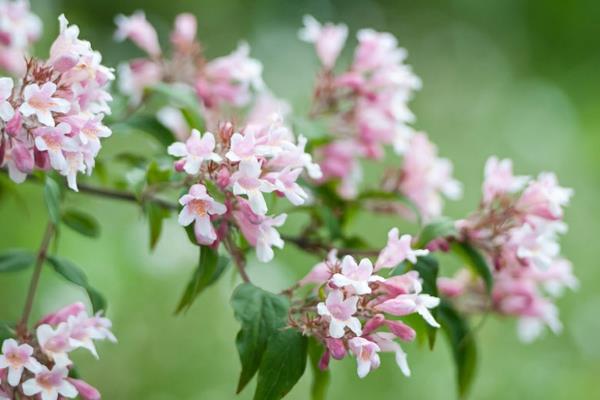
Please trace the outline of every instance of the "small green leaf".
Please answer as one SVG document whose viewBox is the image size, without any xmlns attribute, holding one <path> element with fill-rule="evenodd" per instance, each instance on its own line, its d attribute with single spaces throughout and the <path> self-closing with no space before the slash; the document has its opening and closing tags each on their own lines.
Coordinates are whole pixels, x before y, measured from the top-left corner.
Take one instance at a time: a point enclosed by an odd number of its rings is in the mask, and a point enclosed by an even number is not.
<svg viewBox="0 0 600 400">
<path fill-rule="evenodd" d="M 217 281 L 224 271 L 230 261 L 227 257 L 219 256 L 217 250 L 211 248 L 207 246 L 201 246 L 198 267 L 196 268 L 192 277 L 188 283 L 176 309 L 175 314 L 188 310 L 191 306 L 197 297 L 203 290 Z"/>
<path fill-rule="evenodd" d="M 443 330 L 445 333 L 453 353 L 453 357 L 456 365 L 456 377 L 459 397 L 462 399 L 466 398 L 474 379 L 477 361 L 477 350 L 475 341 L 472 332 L 467 323 L 455 309 L 447 301 L 442 301 L 438 309 L 438 318 Z"/>
<path fill-rule="evenodd" d="M 57 256 L 48 256 L 47 260 L 54 270 L 60 275 L 68 281 L 84 289 L 87 293 L 95 313 L 96 312 L 106 309 L 106 302 L 104 298 L 97 290 L 90 286 L 86 275 L 83 270 L 68 260 Z"/>
<path fill-rule="evenodd" d="M 329 370 L 322 371 L 319 367 L 320 360 L 324 352 L 324 346 L 313 338 L 309 338 L 308 353 L 309 354 L 313 379 L 311 386 L 311 400 L 325 400 L 327 395 L 327 391 L 331 378 L 331 374 Z"/>
<path fill-rule="evenodd" d="M 146 181 L 148 185 L 153 185 L 159 183 L 168 182 L 172 174 L 172 165 L 167 166 L 165 165 L 159 165 L 158 161 L 153 160 L 148 166 L 146 173 Z"/>
<path fill-rule="evenodd" d="M 149 135 L 156 139 L 161 144 L 166 147 L 176 141 L 176 139 L 171 131 L 161 124 L 154 115 L 133 115 L 125 121 L 114 124 L 111 128 L 114 132 L 131 132 L 131 131 L 144 133 Z"/>
<path fill-rule="evenodd" d="M 342 231 L 339 218 L 335 216 L 335 215 L 332 209 L 326 206 L 322 206 L 317 208 L 316 209 L 320 219 L 327 228 L 328 229 L 330 238 L 334 240 L 342 237 Z"/>
<path fill-rule="evenodd" d="M 7 339 L 14 337 L 15 337 L 16 332 L 15 331 L 15 323 L 12 323 L 8 321 L 0 321 L 0 342 L 2 342 Z"/>
<path fill-rule="evenodd" d="M 249 283 L 243 283 L 236 288 L 232 296 L 231 302 L 235 317 L 241 324 L 241 328 L 236 338 L 236 343 L 242 367 L 237 389 L 237 393 L 241 392 L 259 369 L 269 338 L 272 334 L 285 326 L 287 321 L 289 303 L 287 298 L 268 292 Z"/>
<path fill-rule="evenodd" d="M 424 226 L 419 236 L 416 248 L 424 248 L 432 241 L 439 238 L 444 238 L 453 237 L 457 235 L 457 231 L 453 220 L 446 218 L 441 218 Z"/>
<path fill-rule="evenodd" d="M 304 373 L 306 367 L 307 353 L 307 338 L 297 331 L 292 329 L 285 329 L 277 331 L 271 335 L 268 341 L 267 348 L 262 358 L 260 365 L 256 390 L 253 400 L 278 400 L 283 398 L 295 385 Z"/>
<path fill-rule="evenodd" d="M 148 202 L 145 206 L 145 208 L 148 218 L 149 223 L 150 245 L 150 249 L 153 250 L 156 246 L 162 232 L 163 221 L 170 216 L 170 211 L 152 202 Z"/>
<path fill-rule="evenodd" d="M 53 224 L 57 226 L 60 222 L 60 198 L 61 194 L 59 186 L 55 180 L 48 176 L 45 178 L 44 197 L 50 219 Z"/>
<path fill-rule="evenodd" d="M 485 284 L 488 294 L 491 293 L 493 286 L 493 279 L 492 272 L 490 267 L 480 252 L 470 244 L 466 242 L 454 242 L 451 246 L 452 251 L 464 260 L 472 269 L 476 273 L 482 278 Z"/>
<path fill-rule="evenodd" d="M 0 254 L 0 272 L 12 272 L 22 270 L 27 268 L 33 265 L 37 256 L 32 252 L 25 250 L 14 249 L 12 250 L 8 250 Z"/>
<path fill-rule="evenodd" d="M 100 232 L 100 227 L 98 222 L 95 218 L 88 214 L 72 209 L 68 209 L 63 212 L 62 217 L 62 222 L 67 226 L 73 230 L 83 235 L 91 238 L 95 238 L 99 236 Z"/>
</svg>

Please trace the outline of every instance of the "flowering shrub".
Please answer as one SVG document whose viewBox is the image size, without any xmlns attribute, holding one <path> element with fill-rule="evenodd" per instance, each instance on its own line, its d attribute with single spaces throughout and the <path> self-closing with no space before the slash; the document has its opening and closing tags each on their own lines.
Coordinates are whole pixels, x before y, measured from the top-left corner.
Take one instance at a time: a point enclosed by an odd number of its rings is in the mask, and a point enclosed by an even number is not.
<svg viewBox="0 0 600 400">
<path fill-rule="evenodd" d="M 476 368 L 476 333 L 470 326 L 471 316 L 493 314 L 518 317 L 519 335 L 525 342 L 537 338 L 546 326 L 556 333 L 562 328 L 554 301 L 564 288 L 578 287 L 570 263 L 559 254 L 558 235 L 567 232 L 562 213 L 573 192 L 560 186 L 554 173 L 541 173 L 537 179 L 513 175 L 511 161 L 491 157 L 486 164 L 482 199 L 476 211 L 457 222 L 443 216 L 444 198 L 459 200 L 463 187 L 452 175 L 452 162 L 438 156 L 438 150 L 426 135 L 413 129 L 414 116 L 407 104 L 422 83 L 406 63 L 407 55 L 391 34 L 360 29 L 351 64 L 338 73 L 337 61 L 348 35 L 347 27 L 305 17 L 299 38 L 314 45 L 321 67 L 316 76 L 311 112 L 302 125 L 289 116 L 292 108 L 269 91 L 262 78 L 262 65 L 252 57 L 245 42 L 229 55 L 207 60 L 196 36 L 197 21 L 190 13 L 176 17 L 168 51 L 160 47 L 157 33 L 142 12 L 117 17 L 115 39 L 131 41 L 147 54 L 118 67 L 118 92 L 108 88 L 115 76 L 87 41 L 79 39 L 79 28 L 60 15 L 60 32 L 46 61 L 29 55 L 29 45 L 40 35 L 41 25 L 25 1 L 1 2 L 0 11 L 0 66 L 15 76 L 0 78 L 0 167 L 15 184 L 29 179 L 43 184 L 48 214 L 47 228 L 38 251 L 8 250 L 0 254 L 0 273 L 34 267 L 21 320 L 2 325 L 2 354 L 0 358 L 0 398 L 15 399 L 101 398 L 99 392 L 80 378 L 69 353 L 82 347 L 98 358 L 95 340 L 116 341 L 105 313 L 106 301 L 76 264 L 53 253 L 50 246 L 63 226 L 93 238 L 99 234 L 98 222 L 85 212 L 65 207 L 64 198 L 76 191 L 139 204 L 148 218 L 151 249 L 158 243 L 164 222 L 174 214 L 199 252 L 199 262 L 176 307 L 177 314 L 188 310 L 205 289 L 216 282 L 231 263 L 243 281 L 232 294 L 231 305 L 241 327 L 236 340 L 241 364 L 238 393 L 257 375 L 255 399 L 282 399 L 303 375 L 309 359 L 313 373 L 312 397 L 325 397 L 330 359 L 355 358 L 360 379 L 379 367 L 384 353 L 392 353 L 403 376 L 411 376 L 407 355 L 416 350 L 411 342 L 427 342 L 433 351 L 439 329 L 444 332 L 455 358 L 459 394 L 467 395 Z M 316 256 L 320 260 L 304 278 L 277 294 L 255 286 L 245 268 L 249 256 L 268 264 L 287 243 Z M 75 303 L 43 318 L 32 327 L 29 323 L 41 271 L 45 265 L 86 292 L 95 315 L 88 315 L 84 303 Z M 370 239 L 349 234 L 357 210 L 403 217 L 415 225 L 413 235 L 390 229 L 386 246 L 369 247 Z M 101 139 L 114 135 L 141 134 L 160 145 L 157 154 L 122 152 L 108 158 L 100 154 Z M 379 182 L 367 184 L 361 180 L 363 159 L 384 162 L 386 152 L 393 153 L 394 165 L 383 172 Z M 279 232 L 291 212 L 303 215 L 299 233 L 283 235 Z M 441 253 L 454 254 L 465 266 L 453 274 L 439 264 Z M 89 177 L 77 182 L 80 171 L 91 175 L 96 165 L 101 172 L 101 185 Z M 10 64 L 18 53 L 25 65 Z M 107 173 L 107 159 L 116 169 Z"/>
</svg>

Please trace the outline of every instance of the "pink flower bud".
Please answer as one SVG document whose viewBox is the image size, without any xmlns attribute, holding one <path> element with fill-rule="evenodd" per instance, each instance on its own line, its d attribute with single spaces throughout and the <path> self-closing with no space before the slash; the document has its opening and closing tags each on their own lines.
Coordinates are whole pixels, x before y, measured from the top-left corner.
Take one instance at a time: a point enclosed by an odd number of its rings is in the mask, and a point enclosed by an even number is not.
<svg viewBox="0 0 600 400">
<path fill-rule="evenodd" d="M 12 136 L 14 137 L 18 134 L 21 129 L 22 125 L 22 118 L 21 113 L 17 112 L 16 111 L 12 119 L 7 123 L 5 128 L 7 133 Z"/>
<path fill-rule="evenodd" d="M 67 379 L 77 390 L 80 396 L 85 400 L 100 400 L 101 396 L 98 390 L 84 381 L 79 379 L 67 378 Z"/>
<path fill-rule="evenodd" d="M 375 316 L 368 321 L 366 323 L 363 328 L 363 335 L 367 335 L 371 333 L 381 326 L 385 321 L 385 316 L 382 314 L 376 314 Z"/>
<path fill-rule="evenodd" d="M 385 322 L 385 323 L 392 333 L 404 341 L 412 341 L 416 337 L 416 333 L 414 329 L 400 321 L 393 321 L 389 320 Z"/>
<path fill-rule="evenodd" d="M 185 161 L 184 159 L 180 159 L 174 163 L 174 169 L 178 172 L 182 172 L 184 171 Z"/>
<path fill-rule="evenodd" d="M 225 167 L 224 167 L 219 170 L 217 177 L 217 185 L 222 189 L 224 189 L 229 185 L 230 181 L 230 177 L 231 175 L 229 170 Z"/>
<path fill-rule="evenodd" d="M 38 325 L 46 324 L 53 325 L 57 325 L 63 322 L 66 322 L 70 316 L 76 316 L 82 312 L 86 310 L 86 308 L 84 304 L 80 302 L 76 302 L 61 309 L 53 313 L 51 313 L 43 317 L 38 323 Z"/>
<path fill-rule="evenodd" d="M 197 22 L 194 15 L 189 13 L 182 13 L 177 16 L 175 22 L 175 27 L 173 32 L 171 36 L 171 42 L 177 46 L 184 46 L 193 43 L 196 37 L 197 26 Z"/>
<path fill-rule="evenodd" d="M 329 352 L 330 352 L 334 359 L 339 360 L 343 359 L 346 354 L 346 349 L 343 340 L 331 338 L 326 338 L 326 345 Z"/>
<path fill-rule="evenodd" d="M 34 149 L 34 156 L 35 166 L 40 169 L 43 170 L 49 170 L 50 168 L 50 161 L 48 153 L 44 151 L 44 152 Z"/>
<path fill-rule="evenodd" d="M 29 173 L 33 170 L 34 166 L 34 160 L 32 155 L 29 149 L 24 145 L 19 144 L 15 144 L 11 151 L 11 155 L 17 167 L 20 171 L 25 173 Z"/>
<path fill-rule="evenodd" d="M 319 362 L 319 369 L 323 371 L 327 370 L 329 366 L 330 357 L 330 353 L 328 349 L 326 349 L 323 354 Z"/>
</svg>

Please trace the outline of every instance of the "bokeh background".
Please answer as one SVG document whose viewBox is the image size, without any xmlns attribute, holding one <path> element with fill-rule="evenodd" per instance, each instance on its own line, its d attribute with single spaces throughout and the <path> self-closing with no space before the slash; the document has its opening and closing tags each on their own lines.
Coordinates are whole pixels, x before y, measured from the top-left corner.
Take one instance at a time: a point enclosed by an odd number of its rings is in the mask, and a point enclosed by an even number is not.
<svg viewBox="0 0 600 400">
<path fill-rule="evenodd" d="M 491 155 L 514 158 L 517 173 L 534 175 L 543 170 L 556 170 L 563 185 L 573 187 L 577 193 L 565 216 L 571 230 L 562 241 L 564 254 L 573 261 L 581 286 L 577 293 L 568 293 L 558 302 L 565 328 L 561 336 L 548 335 L 528 346 L 517 341 L 514 321 L 491 318 L 479 331 L 479 371 L 472 393 L 472 399 L 588 399 L 600 397 L 600 292 L 599 247 L 596 242 L 600 214 L 600 3 L 592 0 L 565 1 L 551 0 L 456 1 L 238 0 L 126 0 L 31 0 L 33 9 L 45 20 L 45 34 L 36 51 L 44 56 L 58 29 L 56 16 L 63 11 L 113 66 L 140 53 L 132 45 L 113 43 L 114 15 L 143 9 L 166 43 L 174 15 L 187 10 L 199 19 L 199 35 L 210 57 L 229 53 L 241 38 L 250 42 L 253 56 L 263 61 L 266 82 L 277 95 L 288 98 L 300 112 L 306 110 L 317 63 L 311 47 L 297 40 L 296 33 L 306 12 L 322 20 L 348 23 L 352 33 L 363 27 L 392 32 L 409 51 L 409 61 L 425 84 L 411 105 L 418 118 L 417 128 L 427 131 L 445 156 L 455 161 L 455 174 L 467 188 L 462 201 L 447 204 L 446 214 L 457 219 L 477 206 L 484 160 Z M 173 316 L 174 306 L 196 262 L 196 251 L 172 218 L 156 250 L 150 255 L 146 222 L 133 205 L 81 196 L 69 196 L 71 204 L 95 214 L 103 228 L 100 240 L 89 240 L 64 229 L 57 251 L 84 267 L 92 283 L 107 296 L 119 345 L 101 344 L 99 363 L 85 352 L 76 354 L 81 373 L 102 391 L 105 399 L 233 399 L 239 366 L 234 344 L 237 326 L 227 301 L 237 281 L 231 272 L 207 291 L 185 316 Z M 334 363 L 330 399 L 454 398 L 453 365 L 448 347 L 442 339 L 432 353 L 415 345 L 405 346 L 413 372 L 411 379 L 403 378 L 391 356 L 384 356 L 382 367 L 363 380 L 356 378 L 353 359 Z M 39 186 L 24 183 L 18 190 L 19 196 L 5 196 L 0 203 L 0 249 L 38 246 L 46 217 Z M 249 272 L 261 286 L 273 289 L 284 288 L 307 271 L 316 260 L 288 246 L 269 266 L 251 263 Z M 86 295 L 45 271 L 35 311 L 38 316 Z M 0 318 L 17 319 L 30 272 L 0 275 Z M 361 217 L 353 228 L 378 246 L 384 245 L 389 220 Z M 308 372 L 288 398 L 306 400 L 311 379 Z M 106 153 L 128 145 L 129 138 L 114 137 L 106 141 Z M 251 399 L 252 387 L 236 398 Z"/>
</svg>

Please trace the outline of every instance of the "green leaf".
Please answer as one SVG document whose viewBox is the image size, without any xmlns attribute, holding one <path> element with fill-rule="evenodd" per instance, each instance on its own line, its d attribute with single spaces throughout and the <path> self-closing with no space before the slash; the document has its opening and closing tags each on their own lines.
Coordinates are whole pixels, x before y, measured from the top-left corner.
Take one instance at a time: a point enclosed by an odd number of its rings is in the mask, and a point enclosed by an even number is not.
<svg viewBox="0 0 600 400">
<path fill-rule="evenodd" d="M 453 237 L 457 235 L 457 231 L 453 220 L 446 218 L 441 218 L 424 226 L 420 234 L 416 247 L 419 248 L 424 248 L 432 241 L 439 238 L 444 238 Z"/>
<path fill-rule="evenodd" d="M 16 334 L 15 329 L 16 324 L 6 321 L 0 321 L 0 342 L 2 342 L 7 339 L 14 337 L 15 337 Z"/>
<path fill-rule="evenodd" d="M 328 229 L 330 238 L 334 240 L 342 237 L 342 231 L 339 218 L 335 216 L 335 215 L 332 209 L 326 206 L 322 206 L 317 208 L 316 209 L 320 219 L 327 228 Z"/>
<path fill-rule="evenodd" d="M 451 246 L 452 251 L 464 260 L 472 269 L 472 270 L 482 278 L 485 284 L 488 294 L 491 293 L 493 286 L 493 281 L 492 270 L 480 252 L 470 244 L 466 242 L 454 242 Z"/>
<path fill-rule="evenodd" d="M 150 249 L 153 250 L 156 246 L 162 232 L 163 222 L 166 219 L 170 217 L 170 211 L 152 202 L 148 202 L 145 206 L 145 209 L 148 217 L 149 225 L 150 245 Z"/>
<path fill-rule="evenodd" d="M 61 194 L 59 186 L 55 180 L 48 176 L 45 178 L 44 197 L 50 219 L 53 224 L 57 226 L 60 222 L 60 198 Z"/>
<path fill-rule="evenodd" d="M 172 174 L 172 165 L 161 165 L 155 160 L 148 165 L 146 173 L 146 181 L 148 185 L 153 185 L 159 183 L 168 182 Z"/>
<path fill-rule="evenodd" d="M 204 119 L 201 113 L 202 108 L 194 91 L 186 85 L 160 83 L 146 89 L 150 93 L 159 95 L 165 97 L 171 106 L 173 106 L 181 110 L 185 119 L 190 127 L 203 131 L 204 129 Z"/>
<path fill-rule="evenodd" d="M 442 301 L 438 309 L 438 315 L 439 321 L 451 347 L 456 367 L 456 378 L 459 397 L 462 399 L 466 398 L 473 381 L 475 375 L 477 360 L 477 350 L 475 341 L 472 333 L 467 323 L 457 311 L 446 301 Z"/>
<path fill-rule="evenodd" d="M 309 354 L 313 379 L 311 387 L 311 400 L 326 400 L 327 392 L 331 377 L 330 371 L 328 370 L 322 371 L 319 367 L 320 360 L 324 352 L 324 348 L 323 345 L 313 338 L 309 338 L 308 353 Z"/>
<path fill-rule="evenodd" d="M 176 309 L 175 314 L 188 310 L 191 306 L 197 297 L 203 290 L 217 281 L 224 271 L 230 261 L 227 257 L 219 256 L 217 250 L 211 248 L 207 246 L 201 246 L 198 267 L 196 268 L 192 277 L 188 283 Z"/>
<path fill-rule="evenodd" d="M 436 258 L 428 254 L 427 256 L 419 257 L 413 267 L 414 270 L 418 271 L 420 276 L 423 281 L 423 292 L 438 298 L 437 280 L 439 269 L 439 264 Z M 431 350 L 435 347 L 436 336 L 439 329 L 426 324 L 426 329 L 429 346 Z M 437 319 L 437 307 L 430 310 L 433 317 Z"/>
<path fill-rule="evenodd" d="M 73 230 L 83 235 L 92 238 L 97 238 L 100 234 L 100 227 L 98 222 L 93 216 L 73 209 L 69 209 L 64 211 L 62 215 L 62 222 L 67 226 Z"/>
<path fill-rule="evenodd" d="M 306 367 L 307 353 L 307 338 L 298 331 L 291 329 L 277 330 L 268 340 L 267 348 L 262 358 L 260 365 L 256 390 L 253 400 L 278 400 L 283 398 L 295 385 L 304 373 Z"/>
<path fill-rule="evenodd" d="M 232 296 L 231 302 L 235 317 L 241 324 L 241 328 L 236 338 L 236 344 L 242 366 L 240 377 L 237 389 L 237 393 L 241 392 L 258 370 L 270 336 L 275 332 L 285 326 L 287 321 L 289 303 L 287 298 L 268 292 L 249 283 L 243 283 L 237 287 Z"/>
<path fill-rule="evenodd" d="M 145 115 L 134 115 L 130 117 L 125 121 L 114 124 L 111 128 L 114 132 L 130 132 L 132 131 L 144 133 L 149 135 L 156 139 L 159 143 L 166 147 L 176 141 L 176 139 L 171 131 L 161 124 L 154 115 Z"/>
<path fill-rule="evenodd" d="M 0 272 L 12 272 L 22 270 L 27 268 L 33 265 L 37 256 L 34 253 L 27 250 L 14 249 L 12 250 L 8 250 L 0 254 Z"/>
<path fill-rule="evenodd" d="M 66 259 L 55 256 L 49 256 L 47 260 L 54 270 L 60 275 L 68 281 L 86 290 L 95 313 L 102 310 L 106 310 L 106 300 L 97 290 L 90 286 L 87 277 L 82 269 Z"/>
</svg>

